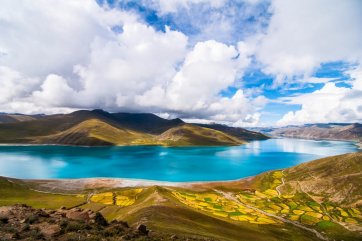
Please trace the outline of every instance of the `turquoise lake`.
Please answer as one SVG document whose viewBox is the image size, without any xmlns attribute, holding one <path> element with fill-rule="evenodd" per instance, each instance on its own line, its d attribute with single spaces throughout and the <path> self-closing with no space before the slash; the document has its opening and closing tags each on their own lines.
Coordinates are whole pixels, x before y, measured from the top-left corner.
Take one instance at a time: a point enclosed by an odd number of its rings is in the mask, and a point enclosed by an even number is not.
<svg viewBox="0 0 362 241">
<path fill-rule="evenodd" d="M 353 142 L 331 141 L 322 141 L 295 139 L 271 139 L 263 141 L 254 141 L 245 145 L 229 147 L 171 147 L 149 146 L 117 147 L 91 147 L 53 146 L 0 146 L 0 176 L 20 178 L 79 178 L 100 177 L 142 179 L 177 182 L 198 181 L 232 180 L 254 175 L 265 171 L 289 167 L 308 161 L 323 157 L 357 151 L 357 147 Z"/>
</svg>

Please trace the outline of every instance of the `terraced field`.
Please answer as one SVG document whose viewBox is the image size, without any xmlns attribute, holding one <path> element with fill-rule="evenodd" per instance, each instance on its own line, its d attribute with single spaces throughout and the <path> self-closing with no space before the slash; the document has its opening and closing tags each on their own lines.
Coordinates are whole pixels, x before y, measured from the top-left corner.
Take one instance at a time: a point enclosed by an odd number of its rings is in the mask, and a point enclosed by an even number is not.
<svg viewBox="0 0 362 241">
<path fill-rule="evenodd" d="M 257 224 L 275 224 L 280 222 L 252 209 L 246 207 L 237 203 L 227 199 L 219 194 L 213 193 L 203 193 L 181 192 L 176 192 L 171 192 L 179 201 L 188 206 L 222 218 L 227 218 L 238 221 L 242 221 Z"/>
<path fill-rule="evenodd" d="M 90 202 L 103 204 L 108 205 L 115 205 L 123 207 L 129 206 L 135 203 L 137 196 L 144 190 L 141 188 L 135 188 L 133 189 L 126 190 L 111 192 L 106 192 L 94 194 L 92 194 L 90 198 Z"/>
<path fill-rule="evenodd" d="M 283 185 L 283 177 L 284 175 L 282 171 L 276 171 L 268 174 L 269 176 L 269 182 L 263 184 L 264 186 L 264 191 L 254 191 L 256 192 L 243 191 L 235 195 L 240 201 L 256 207 L 268 213 L 278 215 L 293 221 L 297 221 L 302 224 L 312 226 L 316 225 L 320 227 L 332 226 L 334 222 L 347 226 L 350 224 L 362 224 L 362 212 L 361 208 L 349 207 L 340 207 L 335 204 L 328 202 L 321 202 L 319 203 L 312 199 L 306 194 L 302 193 L 288 194 L 279 194 L 277 190 L 280 185 Z"/>
</svg>

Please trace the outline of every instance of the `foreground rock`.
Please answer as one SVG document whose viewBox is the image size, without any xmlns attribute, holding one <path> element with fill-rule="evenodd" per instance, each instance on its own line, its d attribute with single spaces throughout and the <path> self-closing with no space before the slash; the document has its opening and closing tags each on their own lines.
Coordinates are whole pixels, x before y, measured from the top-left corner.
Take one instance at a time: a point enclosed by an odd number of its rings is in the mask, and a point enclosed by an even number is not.
<svg viewBox="0 0 362 241">
<path fill-rule="evenodd" d="M 188 238 L 175 238 L 175 235 L 165 234 L 161 234 L 148 230 L 145 224 L 140 224 L 137 228 L 133 227 L 129 227 L 127 223 L 122 221 L 113 221 L 109 224 L 100 213 L 96 213 L 90 210 L 83 210 L 78 208 L 74 208 L 69 210 L 64 209 L 55 210 L 35 209 L 25 205 L 20 204 L 18 205 L 0 207 L 0 241 L 11 240 L 59 240 L 63 241 L 78 240 L 165 240 L 196 240 Z"/>
</svg>

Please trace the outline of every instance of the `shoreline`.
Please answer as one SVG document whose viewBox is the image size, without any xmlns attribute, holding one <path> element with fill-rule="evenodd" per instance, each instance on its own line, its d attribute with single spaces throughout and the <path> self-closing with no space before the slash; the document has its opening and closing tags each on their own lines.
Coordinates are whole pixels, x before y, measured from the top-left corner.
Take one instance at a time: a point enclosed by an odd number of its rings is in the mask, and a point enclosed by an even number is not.
<svg viewBox="0 0 362 241">
<path fill-rule="evenodd" d="M 77 186 L 89 185 L 100 184 L 107 184 L 103 187 L 121 188 L 126 187 L 137 187 L 142 186 L 146 187 L 151 186 L 160 186 L 181 187 L 185 187 L 189 186 L 198 185 L 225 183 L 233 183 L 238 182 L 252 178 L 256 176 L 252 176 L 244 177 L 232 180 L 226 180 L 204 181 L 191 181 L 181 182 L 163 181 L 143 179 L 123 178 L 92 177 L 88 178 L 57 178 L 35 179 L 26 179 L 3 176 L 0 177 L 7 179 L 9 181 L 15 180 L 19 180 L 25 182 L 42 184 L 40 183 L 55 183 L 62 184 L 71 183 Z M 284 169 L 276 169 L 267 171 L 267 172 L 271 171 L 282 170 Z"/>
</svg>

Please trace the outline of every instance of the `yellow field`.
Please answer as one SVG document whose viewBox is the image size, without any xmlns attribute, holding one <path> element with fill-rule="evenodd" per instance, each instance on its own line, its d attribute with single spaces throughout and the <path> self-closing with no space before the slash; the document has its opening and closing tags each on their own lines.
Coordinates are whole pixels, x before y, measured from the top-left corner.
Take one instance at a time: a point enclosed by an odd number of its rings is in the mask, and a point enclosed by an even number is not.
<svg viewBox="0 0 362 241">
<path fill-rule="evenodd" d="M 132 205 L 135 203 L 138 196 L 143 190 L 142 188 L 135 188 L 137 189 L 132 189 L 113 192 L 106 192 L 92 195 L 90 199 L 91 202 L 104 204 L 108 205 L 112 205 L 123 206 L 123 207 Z"/>
<path fill-rule="evenodd" d="M 257 224 L 275 224 L 280 222 L 261 213 L 229 200 L 220 195 L 213 193 L 197 193 L 175 192 L 171 193 L 181 202 L 186 205 L 202 211 L 210 213 L 212 215 L 237 221 L 241 221 L 246 222 Z"/>
</svg>

